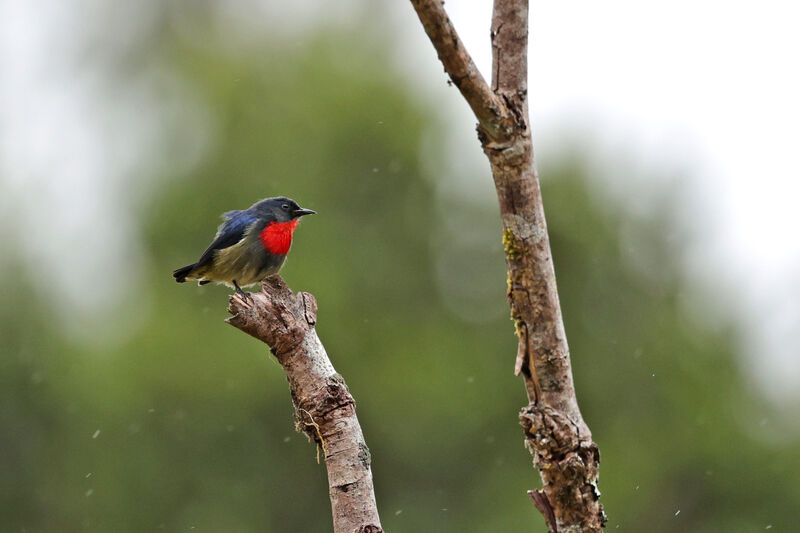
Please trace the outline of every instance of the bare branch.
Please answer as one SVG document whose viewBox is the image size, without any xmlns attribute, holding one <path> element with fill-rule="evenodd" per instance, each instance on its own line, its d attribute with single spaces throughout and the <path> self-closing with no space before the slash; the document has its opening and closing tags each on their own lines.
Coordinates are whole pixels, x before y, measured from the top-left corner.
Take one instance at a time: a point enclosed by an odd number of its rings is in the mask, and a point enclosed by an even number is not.
<svg viewBox="0 0 800 533">
<path fill-rule="evenodd" d="M 553 531 L 601 531 L 605 520 L 597 488 L 599 453 L 579 409 L 573 383 L 570 358 L 560 305 L 538 176 L 535 168 L 528 115 L 527 76 L 528 0 L 495 0 L 491 34 L 493 61 L 492 99 L 487 93 L 483 79 L 475 75 L 473 63 L 454 31 L 440 0 L 411 0 L 450 78 L 468 73 L 469 90 L 459 87 L 479 121 L 479 139 L 490 162 L 500 208 L 505 253 L 508 270 L 508 298 L 518 340 L 514 374 L 522 376 L 530 403 L 519 414 L 529 449 L 543 481 L 543 490 L 532 493 L 533 500 Z"/>
<path fill-rule="evenodd" d="M 410 0 L 451 81 L 460 91 L 478 120 L 479 125 L 490 138 L 500 141 L 506 140 L 513 118 L 503 102 L 490 88 L 477 68 L 458 35 L 444 8 L 443 0 Z"/>
<path fill-rule="evenodd" d="M 528 1 L 504 0 L 495 0 L 492 20 L 491 37 L 493 57 L 493 77 L 492 86 L 493 90 L 505 98 L 514 97 L 526 98 L 527 94 L 527 55 L 528 33 Z M 527 113 L 524 118 L 527 119 Z"/>
<path fill-rule="evenodd" d="M 227 322 L 267 344 L 284 369 L 290 385 L 291 397 L 295 408 L 296 430 L 302 431 L 322 449 L 327 469 L 335 533 L 383 533 L 375 501 L 371 469 L 371 459 L 355 411 L 355 402 L 343 379 L 334 369 L 316 332 L 317 303 L 312 295 L 302 292 L 294 295 L 280 276 L 272 276 L 262 282 L 262 292 L 250 294 L 252 299 L 243 298 L 237 294 L 231 295 L 228 310 L 233 316 Z"/>
</svg>

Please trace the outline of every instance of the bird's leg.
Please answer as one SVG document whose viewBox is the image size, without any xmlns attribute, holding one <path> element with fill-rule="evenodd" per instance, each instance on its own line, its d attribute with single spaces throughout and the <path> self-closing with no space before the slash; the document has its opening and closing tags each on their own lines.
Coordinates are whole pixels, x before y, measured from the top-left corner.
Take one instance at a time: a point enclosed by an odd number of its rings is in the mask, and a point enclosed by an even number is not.
<svg viewBox="0 0 800 533">
<path fill-rule="evenodd" d="M 235 292 L 243 298 L 248 301 L 252 301 L 252 296 L 251 298 L 250 293 L 243 291 L 239 285 L 238 284 L 236 280 L 232 280 L 235 287 Z"/>
</svg>

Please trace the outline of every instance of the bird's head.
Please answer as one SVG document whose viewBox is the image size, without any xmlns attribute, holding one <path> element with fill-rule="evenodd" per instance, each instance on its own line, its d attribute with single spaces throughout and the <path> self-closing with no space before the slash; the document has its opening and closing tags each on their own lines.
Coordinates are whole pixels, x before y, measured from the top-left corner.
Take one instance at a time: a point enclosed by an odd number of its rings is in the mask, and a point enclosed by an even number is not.
<svg viewBox="0 0 800 533">
<path fill-rule="evenodd" d="M 267 218 L 273 218 L 278 223 L 289 222 L 303 216 L 317 213 L 309 209 L 302 208 L 293 200 L 286 197 L 275 197 L 262 200 L 253 205 L 251 209 L 259 216 Z"/>
</svg>

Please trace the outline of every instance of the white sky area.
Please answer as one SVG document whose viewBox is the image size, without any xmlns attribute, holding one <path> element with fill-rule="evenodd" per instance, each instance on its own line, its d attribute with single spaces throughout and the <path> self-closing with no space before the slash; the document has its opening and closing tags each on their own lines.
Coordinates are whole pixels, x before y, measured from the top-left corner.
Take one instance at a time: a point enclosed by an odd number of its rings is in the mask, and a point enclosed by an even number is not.
<svg viewBox="0 0 800 533">
<path fill-rule="evenodd" d="M 634 1 L 588 1 L 531 2 L 530 100 L 539 163 L 555 159 L 574 138 L 591 151 L 597 185 L 632 210 L 645 209 L 655 179 L 687 189 L 686 223 L 694 232 L 684 260 L 690 286 L 688 318 L 714 324 L 712 314 L 723 308 L 739 323 L 743 359 L 766 395 L 777 401 L 797 400 L 800 381 L 800 221 L 800 174 L 796 152 L 800 144 L 799 8 L 792 2 L 764 1 L 757 4 L 703 0 L 662 3 Z M 147 8 L 116 1 L 112 10 L 95 0 L 0 0 L 0 239 L 25 246 L 27 266 L 42 282 L 39 289 L 62 295 L 57 304 L 70 326 L 107 316 L 146 267 L 139 255 L 141 243 L 133 223 L 136 201 L 146 201 L 148 183 L 133 183 L 178 123 L 187 139 L 178 153 L 191 166 L 209 141 L 202 133 L 211 129 L 174 79 L 157 65 L 134 86 L 109 87 L 102 65 L 90 70 L 78 60 L 91 35 L 81 29 L 87 15 L 108 16 L 104 41 L 110 55 L 123 51 L 150 23 Z M 446 79 L 408 1 L 374 12 L 392 19 L 378 23 L 395 42 L 398 67 L 407 71 L 410 83 L 443 109 L 453 126 L 451 176 L 460 176 L 459 166 L 487 166 L 474 138 L 474 119 Z M 333 18 L 313 1 L 276 2 L 241 0 L 219 4 L 223 19 L 261 31 L 298 36 L 320 24 L 344 24 L 355 10 L 351 1 L 338 6 Z M 489 39 L 491 0 L 448 0 L 446 6 L 461 36 L 485 76 L 489 78 L 491 58 Z M 24 227 L 26 244 L 14 239 Z"/>
<path fill-rule="evenodd" d="M 603 188 L 609 188 L 632 209 L 647 199 L 647 187 L 658 177 L 679 175 L 687 196 L 686 222 L 697 235 L 684 259 L 693 294 L 686 295 L 692 307 L 714 313 L 727 308 L 740 325 L 743 356 L 763 391 L 774 400 L 799 399 L 800 369 L 800 163 L 797 156 L 800 145 L 800 4 L 786 1 L 746 2 L 697 1 L 645 2 L 632 0 L 547 2 L 531 0 L 530 8 L 529 92 L 536 150 L 540 161 L 561 149 L 557 146 L 574 132 L 591 145 L 597 161 L 592 169 Z M 491 60 L 488 32 L 491 9 L 490 0 L 450 0 L 445 4 L 461 37 L 485 77 L 490 78 Z M 715 318 L 692 313 L 692 318 L 713 323 Z M 616 157 L 637 157 L 619 166 Z"/>
</svg>

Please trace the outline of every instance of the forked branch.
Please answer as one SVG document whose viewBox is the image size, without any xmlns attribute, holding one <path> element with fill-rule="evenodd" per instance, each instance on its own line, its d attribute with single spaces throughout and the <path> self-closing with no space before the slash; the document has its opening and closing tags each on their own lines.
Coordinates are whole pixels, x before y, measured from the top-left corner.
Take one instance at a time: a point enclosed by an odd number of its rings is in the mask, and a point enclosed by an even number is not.
<svg viewBox="0 0 800 533">
<path fill-rule="evenodd" d="M 446 71 L 472 109 L 478 121 L 479 140 L 490 162 L 501 212 L 503 241 L 508 271 L 508 298 L 519 342 L 513 372 L 523 377 L 530 404 L 519 413 L 527 443 L 543 481 L 543 490 L 534 492 L 533 502 L 544 515 L 551 531 L 601 531 L 605 520 L 597 488 L 599 451 L 579 410 L 573 384 L 570 357 L 562 318 L 538 177 L 535 169 L 528 114 L 527 87 L 528 0 L 495 0 L 490 34 L 493 52 L 493 76 L 491 89 L 477 70 L 447 15 L 441 0 L 410 0 Z"/>
</svg>

